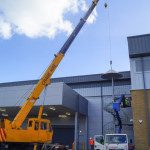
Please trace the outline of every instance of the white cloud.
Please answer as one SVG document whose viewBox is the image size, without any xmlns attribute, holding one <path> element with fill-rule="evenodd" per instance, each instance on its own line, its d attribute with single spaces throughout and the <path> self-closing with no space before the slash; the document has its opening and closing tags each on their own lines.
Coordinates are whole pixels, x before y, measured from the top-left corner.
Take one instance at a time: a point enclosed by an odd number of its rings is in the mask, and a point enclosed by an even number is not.
<svg viewBox="0 0 150 150">
<path fill-rule="evenodd" d="M 44 36 L 51 38 L 54 38 L 58 33 L 63 32 L 69 34 L 72 30 L 73 29 L 71 21 L 70 21 L 65 18 L 65 14 L 69 13 L 70 14 L 78 13 L 80 11 L 86 11 L 87 9 L 86 1 L 84 0 L 0 0 L 0 36 L 6 39 L 10 38 L 13 34 L 23 34 L 29 37 L 34 38 Z M 96 12 L 88 19 L 88 23 L 93 23 L 95 20 L 96 14 L 97 16 Z"/>
<path fill-rule="evenodd" d="M 1 17 L 0 19 L 0 37 L 4 38 L 5 39 L 9 39 L 10 38 L 12 33 L 11 32 L 11 25 L 10 24 L 5 22 Z"/>
<path fill-rule="evenodd" d="M 97 13 L 95 9 L 93 12 L 89 17 L 87 21 L 88 24 L 91 24 L 95 22 L 96 21 Z"/>
</svg>

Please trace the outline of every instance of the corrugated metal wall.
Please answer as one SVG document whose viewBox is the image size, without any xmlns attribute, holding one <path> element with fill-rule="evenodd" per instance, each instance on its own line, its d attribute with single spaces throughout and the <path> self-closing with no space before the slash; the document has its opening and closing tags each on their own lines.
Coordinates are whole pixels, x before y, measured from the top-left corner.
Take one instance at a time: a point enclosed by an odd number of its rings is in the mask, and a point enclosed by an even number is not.
<svg viewBox="0 0 150 150">
<path fill-rule="evenodd" d="M 103 92 L 101 96 L 101 87 L 82 88 L 78 89 L 74 88 L 76 89 L 73 89 L 81 95 L 87 98 L 88 97 L 95 97 L 108 96 L 112 95 L 112 87 L 110 86 L 104 86 L 106 87 L 102 87 L 102 92 Z M 130 94 L 131 86 L 132 85 L 123 85 L 121 86 L 115 86 L 115 90 L 114 92 L 117 97 L 118 94 L 118 96 L 122 94 L 126 94 L 128 95 Z"/>
<path fill-rule="evenodd" d="M 130 57 L 139 56 L 145 54 L 150 54 L 150 34 L 147 34 L 145 35 L 136 36 L 128 37 L 129 55 Z"/>
<path fill-rule="evenodd" d="M 73 79 L 73 77 L 66 78 L 55 80 L 63 81 L 63 80 L 68 82 L 67 84 L 77 92 L 88 100 L 88 114 L 89 136 L 93 137 L 96 134 L 102 134 L 102 128 L 104 131 L 105 125 L 106 125 L 113 121 L 113 116 L 109 113 L 103 110 L 102 107 L 102 102 L 104 106 L 112 102 L 112 96 L 111 98 L 112 93 L 111 82 L 109 81 L 101 81 L 100 76 L 96 75 L 89 75 L 88 77 L 84 76 Z M 25 90 L 32 86 L 33 85 L 28 85 L 27 86 L 25 82 L 23 82 L 24 85 L 20 85 L 21 83 L 1 84 L 0 93 L 1 105 L 8 105 L 8 102 L 4 101 L 3 102 L 3 92 L 7 93 L 7 97 L 4 98 L 5 100 L 8 99 L 8 100 L 11 105 L 17 100 L 16 95 L 20 94 L 21 95 L 23 94 Z M 125 94 L 129 95 L 130 93 L 131 85 L 130 80 L 130 76 L 129 72 L 124 72 L 123 75 L 124 75 L 124 79 L 119 80 L 115 82 L 115 94 L 116 96 L 120 96 L 121 94 Z M 133 131 L 132 133 L 131 131 L 129 136 L 133 138 Z M 37 81 L 33 81 L 29 84 L 33 83 L 32 84 L 36 82 Z M 71 83 L 71 82 L 79 81 L 76 83 Z M 127 128 L 127 131 L 125 128 L 125 132 L 129 132 Z M 56 90 L 54 93 L 57 93 L 57 88 Z M 131 118 L 132 117 L 132 113 L 130 113 Z M 83 124 L 84 123 L 79 124 L 82 126 Z M 41 97 L 41 99 L 43 95 L 42 93 Z M 71 78 L 71 81 L 68 80 Z M 88 79 L 90 79 L 89 83 Z M 11 87 L 8 86 L 10 85 Z M 19 87 L 19 92 L 18 90 Z M 83 126 L 82 129 L 83 131 Z M 12 100 L 12 104 L 11 103 Z"/>
<path fill-rule="evenodd" d="M 89 102 L 88 109 L 88 121 L 89 125 L 88 128 L 89 132 L 89 136 L 92 137 L 95 135 L 103 133 L 102 132 L 102 116 L 101 109 L 102 111 L 101 98 L 99 97 L 89 97 L 87 98 Z"/>
<path fill-rule="evenodd" d="M 34 87 L 34 85 L 22 85 L 24 86 L 19 86 L 5 87 L 1 87 L 0 90 L 0 106 L 18 106 L 22 105 L 24 101 L 25 101 L 27 97 L 30 93 L 31 91 Z M 46 97 L 43 91 L 39 98 L 41 99 L 36 102 L 36 105 L 41 105 L 43 102 L 45 96 L 45 105 L 49 105 L 49 102 L 52 106 L 54 104 L 52 103 L 57 104 L 58 102 L 58 104 L 62 103 L 60 101 L 62 98 L 62 84 L 54 84 L 54 86 L 50 86 L 47 88 Z M 55 98 L 55 101 L 50 101 L 48 100 L 52 99 Z"/>
<path fill-rule="evenodd" d="M 144 89 L 144 81 L 145 83 L 145 87 L 146 89 L 150 89 L 150 57 L 146 57 L 142 58 L 133 58 L 130 60 L 131 72 L 131 78 L 132 86 L 132 90 Z M 143 66 L 142 64 L 143 61 Z M 144 77 L 143 75 L 144 72 Z M 143 73 L 142 71 L 143 69 Z"/>
<path fill-rule="evenodd" d="M 130 58 L 131 74 L 132 89 L 134 90 L 143 89 L 150 89 L 150 55 L 150 34 L 145 34 L 147 35 L 143 35 L 128 37 L 129 55 Z"/>
<path fill-rule="evenodd" d="M 86 98 L 89 102 L 88 110 L 89 126 L 89 137 L 92 137 L 97 134 L 102 134 L 102 128 L 103 130 L 104 134 L 107 129 L 108 124 L 110 129 L 110 124 L 114 130 L 114 126 L 113 122 L 111 125 L 110 123 L 114 121 L 113 118 L 112 114 L 109 113 L 102 109 L 102 101 L 103 103 L 103 107 L 112 103 L 112 91 L 111 82 L 107 83 L 92 83 L 92 81 L 90 85 L 90 82 L 88 85 L 83 83 L 82 84 L 72 85 L 72 88 L 77 92 Z M 122 94 L 130 95 L 131 86 L 129 81 L 122 81 L 122 86 L 120 82 L 116 82 L 115 85 L 116 85 L 115 88 L 114 93 L 115 91 L 115 96 L 119 96 Z M 130 138 L 133 139 L 133 127 L 123 127 L 123 131 L 124 133 L 128 133 Z M 132 119 L 132 113 L 131 108 L 127 109 L 129 110 L 125 109 L 124 110 L 128 116 L 130 116 L 129 120 Z M 109 106 L 112 107 L 112 105 Z M 102 115 L 103 112 L 103 117 Z M 103 121 L 103 126 L 102 124 Z"/>
</svg>

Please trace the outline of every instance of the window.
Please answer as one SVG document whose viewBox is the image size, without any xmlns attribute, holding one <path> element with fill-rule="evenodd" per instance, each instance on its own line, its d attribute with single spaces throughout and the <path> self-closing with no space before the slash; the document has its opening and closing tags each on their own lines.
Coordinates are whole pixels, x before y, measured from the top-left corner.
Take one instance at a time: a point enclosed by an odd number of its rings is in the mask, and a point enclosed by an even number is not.
<svg viewBox="0 0 150 150">
<path fill-rule="evenodd" d="M 29 121 L 28 127 L 32 127 L 33 121 Z"/>
<path fill-rule="evenodd" d="M 150 58 L 145 58 L 144 57 L 143 62 L 144 71 L 150 71 Z M 135 63 L 136 68 L 136 72 L 142 72 L 142 61 L 140 60 L 136 60 Z"/>
<path fill-rule="evenodd" d="M 100 144 L 104 144 L 104 140 L 102 136 L 97 136 L 94 138 L 96 139 L 94 140 Z"/>
<path fill-rule="evenodd" d="M 49 124 L 49 131 L 52 132 L 53 130 L 51 124 Z"/>
<path fill-rule="evenodd" d="M 115 143 L 119 144 L 117 143 L 122 144 L 128 143 L 127 142 L 127 136 L 125 135 L 106 135 L 106 139 L 105 142 L 109 144 L 117 144 Z"/>
<path fill-rule="evenodd" d="M 35 122 L 35 126 L 34 129 L 37 130 L 39 129 L 39 122 Z"/>
<path fill-rule="evenodd" d="M 46 130 L 47 128 L 47 123 L 45 122 L 41 122 L 41 130 Z"/>
</svg>

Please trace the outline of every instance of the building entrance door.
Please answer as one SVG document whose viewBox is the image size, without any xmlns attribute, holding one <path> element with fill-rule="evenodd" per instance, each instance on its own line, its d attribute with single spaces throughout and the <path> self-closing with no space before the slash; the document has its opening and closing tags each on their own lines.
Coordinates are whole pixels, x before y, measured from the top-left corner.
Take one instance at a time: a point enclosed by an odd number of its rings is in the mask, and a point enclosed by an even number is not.
<svg viewBox="0 0 150 150">
<path fill-rule="evenodd" d="M 57 125 L 59 126 L 54 126 L 53 129 L 54 133 L 53 134 L 53 143 L 58 143 L 64 145 L 68 145 L 70 149 L 72 146 L 73 141 L 74 143 L 74 126 L 65 126 Z"/>
</svg>

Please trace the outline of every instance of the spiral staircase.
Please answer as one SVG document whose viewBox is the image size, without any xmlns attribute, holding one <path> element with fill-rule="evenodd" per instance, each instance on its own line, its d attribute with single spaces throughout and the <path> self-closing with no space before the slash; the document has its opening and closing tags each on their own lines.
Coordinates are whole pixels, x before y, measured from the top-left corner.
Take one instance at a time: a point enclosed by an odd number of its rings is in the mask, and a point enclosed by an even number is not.
<svg viewBox="0 0 150 150">
<path fill-rule="evenodd" d="M 103 109 L 105 111 L 109 113 L 113 116 L 113 121 L 107 122 L 109 123 L 104 124 L 103 128 L 104 130 L 104 132 L 103 130 L 104 134 L 108 134 L 115 133 L 116 129 L 117 127 L 118 129 L 118 120 L 115 112 L 112 107 L 113 102 L 109 102 L 111 103 L 106 104 Z M 125 108 L 122 108 L 119 113 L 122 123 L 122 125 L 123 127 L 126 126 L 133 126 L 133 122 L 132 124 L 129 114 L 125 111 Z M 122 129 L 122 134 L 123 132 L 123 128 Z"/>
</svg>

